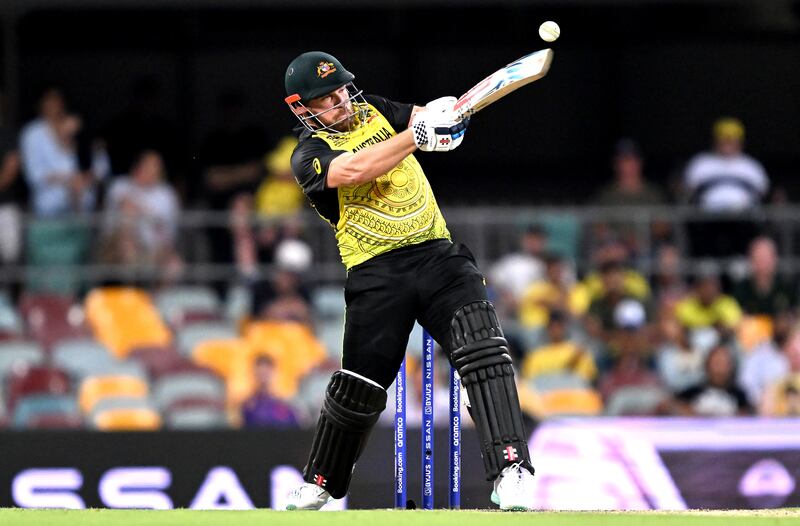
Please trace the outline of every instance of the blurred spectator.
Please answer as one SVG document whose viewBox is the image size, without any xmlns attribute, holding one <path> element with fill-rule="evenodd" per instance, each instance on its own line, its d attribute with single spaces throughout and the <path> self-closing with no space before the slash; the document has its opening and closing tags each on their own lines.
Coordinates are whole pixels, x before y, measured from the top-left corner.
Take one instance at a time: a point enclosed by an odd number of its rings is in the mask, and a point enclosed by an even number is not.
<svg viewBox="0 0 800 526">
<path fill-rule="evenodd" d="M 781 378 L 771 383 L 764 392 L 760 409 L 760 414 L 764 416 L 792 416 L 796 417 L 800 416 L 800 329 L 795 328 L 788 337 L 784 346 L 784 353 L 788 363 L 788 369 Z"/>
<path fill-rule="evenodd" d="M 588 308 L 590 300 L 586 288 L 582 284 L 574 282 L 563 258 L 555 254 L 550 254 L 545 257 L 545 274 L 544 279 L 536 281 L 524 290 L 519 306 L 519 321 L 525 327 L 541 328 L 547 324 L 549 311 L 556 309 L 563 310 L 576 317 L 580 317 L 584 315 Z"/>
<path fill-rule="evenodd" d="M 82 127 L 81 118 L 67 113 L 62 93 L 54 88 L 48 88 L 39 100 L 39 117 L 27 124 L 22 130 L 20 140 L 22 159 L 26 179 L 31 189 L 32 211 L 39 217 L 56 217 L 74 212 L 89 212 L 95 207 L 95 183 L 107 175 L 108 168 L 107 157 L 101 149 L 96 151 L 81 164 L 78 154 L 78 134 Z"/>
<path fill-rule="evenodd" d="M 673 303 L 683 298 L 688 291 L 687 284 L 681 272 L 681 256 L 677 247 L 671 244 L 661 245 L 657 252 L 656 267 L 653 279 L 653 293 L 655 298 L 655 302 L 660 305 L 665 302 Z"/>
<path fill-rule="evenodd" d="M 627 299 L 620 302 L 614 309 L 613 313 L 614 329 L 609 338 L 609 343 L 612 353 L 611 357 L 604 357 L 605 362 L 610 359 L 613 364 L 609 370 L 602 376 L 599 389 L 604 399 L 608 400 L 615 391 L 624 387 L 658 387 L 660 383 L 658 377 L 650 367 L 651 353 L 646 326 L 647 318 L 644 306 L 636 300 Z"/>
<path fill-rule="evenodd" d="M 547 323 L 547 343 L 528 354 L 523 361 L 521 368 L 523 379 L 530 379 L 539 375 L 558 374 L 571 374 L 579 376 L 589 383 L 593 382 L 597 375 L 597 368 L 591 354 L 575 342 L 569 339 L 569 317 L 566 312 L 559 310 L 552 310 Z"/>
<path fill-rule="evenodd" d="M 791 342 L 790 338 L 785 341 L 775 343 L 768 341 L 758 345 L 743 356 L 738 378 L 739 385 L 745 390 L 750 404 L 754 407 L 760 407 L 763 396 L 768 387 L 787 375 L 790 369 L 787 357 L 790 352 L 789 347 L 800 342 Z M 781 352 L 780 343 L 784 343 L 784 352 Z"/>
<path fill-rule="evenodd" d="M 735 358 L 729 347 L 725 345 L 717 345 L 708 355 L 705 362 L 705 380 L 679 393 L 673 402 L 673 411 L 677 414 L 713 417 L 720 417 L 751 414 L 752 410 L 745 393 L 736 383 L 736 369 Z"/>
<path fill-rule="evenodd" d="M 615 143 L 613 162 L 614 182 L 603 189 L 596 199 L 596 204 L 604 206 L 641 206 L 662 204 L 666 201 L 663 192 L 656 186 L 648 182 L 643 175 L 643 159 L 638 146 L 632 139 L 624 138 Z"/>
<path fill-rule="evenodd" d="M 253 315 L 260 318 L 275 320 L 296 321 L 307 325 L 311 324 L 310 292 L 303 279 L 303 274 L 310 269 L 312 261 L 312 253 L 310 247 L 302 240 L 295 238 L 289 238 L 281 241 L 276 250 L 275 264 L 276 270 L 271 279 L 259 283 L 255 288 L 253 306 Z"/>
<path fill-rule="evenodd" d="M 291 166 L 291 156 L 298 140 L 292 136 L 287 136 L 282 139 L 275 148 L 265 158 L 265 167 L 267 171 L 267 176 L 257 189 L 256 196 L 256 211 L 260 216 L 268 218 L 292 216 L 297 214 L 302 208 L 305 198 L 302 190 L 295 180 Z"/>
<path fill-rule="evenodd" d="M 518 302 L 530 284 L 543 278 L 545 268 L 543 258 L 547 244 L 547 234 L 539 225 L 534 225 L 527 228 L 520 238 L 519 251 L 502 256 L 488 271 L 491 285 L 495 288 L 500 300 L 501 305 L 506 307 L 507 312 L 516 312 Z"/>
<path fill-rule="evenodd" d="M 751 275 L 746 279 L 739 283 L 734 292 L 734 296 L 745 313 L 751 315 L 764 315 L 777 318 L 792 314 L 797 305 L 797 300 L 798 289 L 797 285 L 777 275 L 777 269 L 778 259 L 776 246 L 773 240 L 767 237 L 758 237 L 751 242 L 749 250 L 749 259 Z"/>
<path fill-rule="evenodd" d="M 742 317 L 741 309 L 735 299 L 722 293 L 718 271 L 713 264 L 708 263 L 702 266 L 699 270 L 691 293 L 676 305 L 676 317 L 683 327 L 692 330 L 713 328 L 717 330 L 724 339 L 730 336 L 736 328 Z"/>
<path fill-rule="evenodd" d="M 657 370 L 662 383 L 673 393 L 680 392 L 702 381 L 704 376 L 704 364 L 707 353 L 705 349 L 699 346 L 691 344 L 688 331 L 681 326 L 674 317 L 670 316 L 662 319 L 660 323 L 662 342 L 657 350 L 656 357 Z"/>
<path fill-rule="evenodd" d="M 642 155 L 636 143 L 631 138 L 622 138 L 615 144 L 612 160 L 614 181 L 602 189 L 593 202 L 598 205 L 610 207 L 625 206 L 645 206 L 660 205 L 666 202 L 664 193 L 655 185 L 646 180 L 642 172 L 643 162 Z M 648 226 L 634 223 L 630 217 L 621 217 L 610 222 L 593 223 L 591 239 L 587 239 L 591 248 L 617 239 L 627 247 L 633 259 L 649 254 L 651 247 L 645 246 L 645 228 L 651 228 L 650 240 L 661 239 L 664 228 L 669 233 L 669 226 L 658 222 Z"/>
<path fill-rule="evenodd" d="M 648 317 L 645 302 L 647 295 L 642 296 L 642 292 L 639 288 L 640 283 L 638 278 L 631 280 L 627 278 L 631 275 L 621 262 L 612 259 L 603 263 L 600 268 L 597 278 L 600 286 L 595 288 L 597 295 L 590 304 L 587 319 L 587 330 L 590 335 L 605 341 L 615 326 L 615 314 L 617 306 L 625 300 L 637 300 L 638 304 L 642 306 L 645 323 Z M 590 276 L 587 280 L 596 278 Z M 646 282 L 643 287 L 647 287 Z M 650 289 L 645 289 L 648 293 Z"/>
<path fill-rule="evenodd" d="M 180 133 L 176 125 L 163 115 L 164 106 L 161 97 L 162 90 L 158 79 L 152 75 L 135 79 L 131 86 L 127 105 L 122 112 L 112 117 L 101 132 L 110 156 L 111 171 L 114 176 L 126 174 L 144 151 L 149 150 L 158 151 L 162 156 L 170 182 L 182 192 L 186 190 L 183 186 L 186 168 L 181 161 L 183 148 L 181 138 L 184 134 Z"/>
<path fill-rule="evenodd" d="M 24 183 L 20 175 L 20 161 L 19 154 L 12 140 L 5 137 L 0 137 L 0 264 L 4 265 L 17 263 L 20 257 L 22 245 L 21 241 L 22 227 L 22 220 L 21 215 L 25 190 Z"/>
<path fill-rule="evenodd" d="M 645 277 L 640 273 L 629 267 L 630 253 L 629 248 L 618 240 L 612 239 L 596 247 L 591 256 L 594 263 L 599 270 L 604 268 L 618 270 L 620 280 L 619 284 L 626 295 L 636 298 L 643 302 L 649 300 L 651 293 L 649 285 Z M 606 295 L 606 278 L 603 277 L 604 271 L 590 272 L 583 281 L 593 301 Z"/>
<path fill-rule="evenodd" d="M 738 212 L 748 210 L 758 206 L 766 196 L 770 183 L 763 166 L 756 160 L 743 153 L 744 127 L 739 120 L 727 117 L 717 120 L 713 127 L 714 148 L 712 152 L 698 154 L 689 163 L 684 174 L 684 184 L 690 201 L 699 205 L 702 210 L 709 212 Z M 719 220 L 705 220 L 689 226 L 693 256 L 729 256 L 743 253 L 756 232 L 756 226 L 752 221 L 730 218 Z"/>
<path fill-rule="evenodd" d="M 164 166 L 159 152 L 147 151 L 142 154 L 131 168 L 129 176 L 116 178 L 109 189 L 106 201 L 104 246 L 100 257 L 104 263 L 135 265 L 156 265 L 162 267 L 168 276 L 173 275 L 180 270 L 182 263 L 175 247 L 180 207 L 177 195 L 173 188 L 164 181 Z"/>
<path fill-rule="evenodd" d="M 215 212 L 241 213 L 243 208 L 253 209 L 252 196 L 263 175 L 261 160 L 268 146 L 266 135 L 260 127 L 244 122 L 245 96 L 237 91 L 227 91 L 217 98 L 217 126 L 202 143 L 203 159 L 203 197 L 208 207 Z M 246 263 L 236 258 L 243 253 L 237 247 L 236 235 L 225 224 L 216 224 L 208 229 L 209 248 L 212 262 L 219 265 L 228 265 L 236 263 L 240 266 Z M 222 297 L 228 284 L 218 280 L 214 286 Z"/>
<path fill-rule="evenodd" d="M 760 205 L 769 187 L 769 180 L 763 167 L 759 162 L 743 152 L 743 145 L 745 132 L 744 127 L 738 119 L 730 118 L 720 118 L 713 126 L 714 147 L 712 152 L 698 154 L 688 164 L 685 174 L 685 183 L 691 201 L 700 205 L 702 209 L 709 211 L 734 211 L 743 210 Z"/>
<path fill-rule="evenodd" d="M 245 427 L 264 427 L 275 426 L 298 427 L 298 420 L 294 411 L 288 404 L 273 396 L 272 388 L 275 371 L 275 365 L 270 357 L 260 355 L 256 360 L 254 367 L 254 372 L 256 388 L 254 394 L 243 403 L 242 408 L 243 419 Z"/>
</svg>

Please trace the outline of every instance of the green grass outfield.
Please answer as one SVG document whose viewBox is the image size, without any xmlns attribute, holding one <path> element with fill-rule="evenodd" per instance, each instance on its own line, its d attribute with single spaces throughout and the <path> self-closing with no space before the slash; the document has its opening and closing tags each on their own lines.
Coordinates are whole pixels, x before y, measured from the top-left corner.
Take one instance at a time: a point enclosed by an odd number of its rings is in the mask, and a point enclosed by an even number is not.
<svg viewBox="0 0 800 526">
<path fill-rule="evenodd" d="M 698 525 L 780 525 L 799 524 L 800 514 L 799 510 L 741 511 L 634 512 L 552 512 L 510 513 L 494 511 L 410 511 L 376 510 L 333 512 L 280 512 L 267 510 L 245 511 L 204 511 L 182 510 L 160 511 L 131 510 L 35 510 L 0 509 L 0 526 L 30 525 L 43 526 L 96 526 L 138 525 L 151 526 L 303 526 L 313 525 L 336 526 L 393 526 L 397 525 L 440 526 L 491 526 L 524 525 L 543 526 L 578 525 L 583 526 L 628 525 L 687 526 Z"/>
</svg>

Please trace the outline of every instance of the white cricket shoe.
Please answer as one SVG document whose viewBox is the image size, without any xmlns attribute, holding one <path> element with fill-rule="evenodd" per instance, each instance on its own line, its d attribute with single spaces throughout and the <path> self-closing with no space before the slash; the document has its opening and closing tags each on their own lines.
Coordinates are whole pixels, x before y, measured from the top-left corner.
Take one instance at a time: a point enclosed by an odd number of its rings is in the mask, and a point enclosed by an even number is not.
<svg viewBox="0 0 800 526">
<path fill-rule="evenodd" d="M 491 497 L 491 501 L 499 506 L 501 510 L 514 511 L 529 511 L 534 510 L 533 479 L 533 475 L 519 463 L 515 463 L 503 469 L 501 473 L 494 482 L 494 487 Z"/>
<path fill-rule="evenodd" d="M 288 496 L 288 501 L 286 506 L 286 510 L 318 510 L 333 499 L 327 490 L 315 484 L 305 482 L 296 489 L 291 492 Z"/>
</svg>

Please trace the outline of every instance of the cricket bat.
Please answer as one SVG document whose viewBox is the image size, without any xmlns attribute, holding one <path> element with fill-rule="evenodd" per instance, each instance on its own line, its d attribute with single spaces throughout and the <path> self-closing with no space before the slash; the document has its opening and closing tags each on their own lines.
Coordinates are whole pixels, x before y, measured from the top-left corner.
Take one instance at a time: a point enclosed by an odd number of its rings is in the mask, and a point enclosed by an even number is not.
<svg viewBox="0 0 800 526">
<path fill-rule="evenodd" d="M 500 69 L 481 81 L 459 98 L 454 107 L 462 118 L 472 115 L 514 91 L 532 82 L 543 78 L 547 73 L 553 58 L 553 50 L 548 48 L 524 56 Z"/>
</svg>

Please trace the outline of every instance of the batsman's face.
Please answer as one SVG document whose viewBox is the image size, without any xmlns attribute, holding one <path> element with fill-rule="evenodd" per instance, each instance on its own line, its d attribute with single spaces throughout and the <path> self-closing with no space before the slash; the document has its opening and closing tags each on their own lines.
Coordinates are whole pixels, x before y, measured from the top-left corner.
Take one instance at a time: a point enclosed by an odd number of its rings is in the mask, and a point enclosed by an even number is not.
<svg viewBox="0 0 800 526">
<path fill-rule="evenodd" d="M 346 131 L 350 129 L 355 117 L 349 91 L 346 86 L 343 86 L 330 93 L 314 99 L 309 100 L 307 106 L 312 113 L 317 115 L 319 120 L 326 126 L 331 126 L 340 131 Z"/>
</svg>

